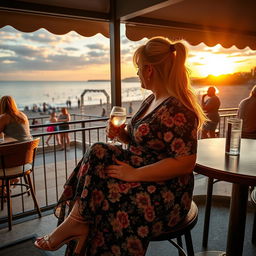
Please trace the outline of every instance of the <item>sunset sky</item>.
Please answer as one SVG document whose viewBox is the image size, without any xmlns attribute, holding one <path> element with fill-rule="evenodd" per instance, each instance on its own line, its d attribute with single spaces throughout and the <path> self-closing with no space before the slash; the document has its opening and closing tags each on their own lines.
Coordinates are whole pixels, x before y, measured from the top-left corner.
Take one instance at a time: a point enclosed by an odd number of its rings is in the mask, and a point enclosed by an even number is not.
<svg viewBox="0 0 256 256">
<path fill-rule="evenodd" d="M 81 36 L 75 32 L 71 32 L 65 35 L 54 35 L 43 29 L 37 31 L 33 33 L 22 33 L 9 26 L 0 29 L 0 80 L 40 80 L 53 81 L 57 80 L 64 81 L 84 81 L 90 79 L 110 79 L 109 39 L 99 34 L 93 37 L 87 38 Z M 238 72 L 249 72 L 252 67 L 256 66 L 256 52 L 247 47 L 246 49 L 240 50 L 233 46 L 227 50 L 219 45 L 212 47 L 208 47 L 202 43 L 200 45 L 194 46 L 187 44 L 189 51 L 188 66 L 193 77 L 197 77 L 206 76 L 210 74 L 217 75 Z M 134 51 L 144 40 L 136 42 L 130 41 L 125 37 L 123 27 L 122 29 L 121 45 L 122 71 L 122 78 L 136 76 L 136 71 L 132 63 L 132 55 Z"/>
</svg>

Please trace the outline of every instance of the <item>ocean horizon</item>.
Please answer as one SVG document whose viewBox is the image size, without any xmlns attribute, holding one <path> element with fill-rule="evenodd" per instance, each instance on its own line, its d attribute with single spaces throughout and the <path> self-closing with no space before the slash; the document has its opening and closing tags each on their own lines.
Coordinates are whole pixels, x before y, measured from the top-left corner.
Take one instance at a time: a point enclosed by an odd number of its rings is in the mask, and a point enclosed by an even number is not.
<svg viewBox="0 0 256 256">
<path fill-rule="evenodd" d="M 91 81 L 0 81 L 0 97 L 4 95 L 11 95 L 15 100 L 19 109 L 23 110 L 27 106 L 31 109 L 35 103 L 40 108 L 44 102 L 53 107 L 59 107 L 66 106 L 66 101 L 70 100 L 73 107 L 77 107 L 77 100 L 85 90 L 105 90 L 111 100 L 111 88 L 110 81 L 106 80 L 102 81 L 95 80 Z M 222 101 L 221 108 L 232 107 L 237 107 L 239 103 L 243 98 L 248 97 L 251 87 L 248 85 L 238 85 L 232 86 L 225 85 L 217 87 L 219 91 L 218 95 Z M 131 101 L 141 101 L 151 92 L 142 89 L 139 82 L 126 82 L 122 81 L 122 101 L 126 102 Z M 91 92 L 86 93 L 84 96 L 84 105 L 95 105 L 107 102 L 107 98 L 103 92 Z M 207 89 L 209 85 L 194 85 L 199 101 L 201 96 Z"/>
</svg>

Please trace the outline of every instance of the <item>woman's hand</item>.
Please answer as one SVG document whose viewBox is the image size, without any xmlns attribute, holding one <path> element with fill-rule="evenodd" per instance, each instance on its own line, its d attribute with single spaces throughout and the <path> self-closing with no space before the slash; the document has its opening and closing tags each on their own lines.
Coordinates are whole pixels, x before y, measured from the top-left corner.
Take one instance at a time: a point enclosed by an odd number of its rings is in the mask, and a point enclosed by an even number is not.
<svg viewBox="0 0 256 256">
<path fill-rule="evenodd" d="M 107 138 L 108 136 L 111 140 L 112 139 L 119 136 L 120 132 L 125 128 L 126 124 L 124 124 L 119 127 L 114 126 L 110 120 L 109 121 L 108 119 L 106 128 L 106 132 Z"/>
<path fill-rule="evenodd" d="M 115 160 L 117 164 L 118 165 L 110 165 L 106 168 L 106 172 L 109 177 L 116 178 L 124 181 L 131 182 L 132 182 L 136 181 L 135 176 L 135 168 L 124 162 L 123 162 L 116 159 Z"/>
</svg>

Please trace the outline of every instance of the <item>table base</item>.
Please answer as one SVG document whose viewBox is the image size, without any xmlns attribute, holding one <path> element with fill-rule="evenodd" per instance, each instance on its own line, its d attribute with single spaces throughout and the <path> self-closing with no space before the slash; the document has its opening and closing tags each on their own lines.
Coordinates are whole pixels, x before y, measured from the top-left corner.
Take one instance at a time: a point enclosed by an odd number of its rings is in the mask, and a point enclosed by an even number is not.
<svg viewBox="0 0 256 256">
<path fill-rule="evenodd" d="M 195 254 L 195 256 L 226 256 L 226 252 L 222 251 L 206 251 L 204 252 L 200 252 Z"/>
</svg>

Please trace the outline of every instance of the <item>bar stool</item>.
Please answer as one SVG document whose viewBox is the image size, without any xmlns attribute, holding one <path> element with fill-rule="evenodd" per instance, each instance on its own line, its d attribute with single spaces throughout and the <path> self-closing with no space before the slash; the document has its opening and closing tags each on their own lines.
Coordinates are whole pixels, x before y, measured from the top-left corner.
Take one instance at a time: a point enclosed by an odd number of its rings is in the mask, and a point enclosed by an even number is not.
<svg viewBox="0 0 256 256">
<path fill-rule="evenodd" d="M 34 169 L 34 165 L 35 153 L 39 143 L 39 138 L 29 141 L 15 143 L 7 144 L 0 147 L 0 170 L 1 190 L 2 191 L 0 196 L 1 200 L 1 208 L 2 210 L 5 197 L 7 201 L 8 223 L 9 230 L 13 229 L 12 228 L 12 198 L 14 197 L 21 196 L 26 193 L 31 193 L 33 201 L 39 217 L 41 217 L 41 213 L 36 199 L 32 182 L 30 176 Z M 21 187 L 21 193 L 11 194 L 10 187 L 10 180 L 17 178 L 21 178 L 23 177 L 26 184 L 20 183 L 14 184 Z M 3 193 L 6 187 L 6 195 Z"/>
<path fill-rule="evenodd" d="M 173 228 L 170 232 L 162 234 L 156 237 L 152 238 L 151 237 L 151 241 L 166 241 L 166 240 L 173 244 L 179 251 L 179 256 L 185 256 L 189 255 L 190 256 L 194 256 L 194 252 L 192 240 L 191 236 L 191 232 L 192 228 L 196 225 L 198 218 L 198 209 L 196 204 L 192 201 L 191 207 L 187 215 L 183 221 L 174 227 Z M 185 241 L 188 255 L 184 250 L 182 244 L 182 238 L 183 234 L 185 237 Z M 173 239 L 177 239 L 177 243 L 172 240 Z"/>
</svg>

